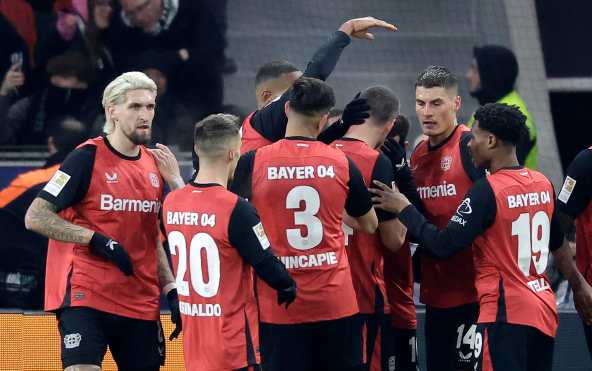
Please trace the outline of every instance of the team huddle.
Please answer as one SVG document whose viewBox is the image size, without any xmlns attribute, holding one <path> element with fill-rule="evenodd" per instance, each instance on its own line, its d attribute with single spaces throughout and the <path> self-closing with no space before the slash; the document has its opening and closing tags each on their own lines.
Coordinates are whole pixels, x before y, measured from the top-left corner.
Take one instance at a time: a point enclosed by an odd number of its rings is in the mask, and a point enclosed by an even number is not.
<svg viewBox="0 0 592 371">
<path fill-rule="evenodd" d="M 166 296 L 176 328 L 170 339 L 182 332 L 186 370 L 342 371 L 357 370 L 419 370 L 413 293 L 414 279 L 421 283 L 420 299 L 426 306 L 425 338 L 427 370 L 551 370 L 554 341 L 558 320 L 555 298 L 545 273 L 551 251 L 556 265 L 572 284 L 575 301 L 589 337 L 592 320 L 592 289 L 580 271 L 589 274 L 588 262 L 574 264 L 563 234 L 558 205 L 579 222 L 578 232 L 587 233 L 590 196 L 582 196 L 574 178 L 562 189 L 557 202 L 551 182 L 542 174 L 519 165 L 515 148 L 527 134 L 524 115 L 515 107 L 497 103 L 487 104 L 476 110 L 472 128 L 457 123 L 456 115 L 461 105 L 456 77 L 442 66 L 428 66 L 415 81 L 416 111 L 424 137 L 407 161 L 397 95 L 386 86 L 363 88 L 334 121 L 329 118 L 336 96 L 326 81 L 351 38 L 373 38 L 369 31 L 373 26 L 395 31 L 395 26 L 370 17 L 348 20 L 315 54 L 303 73 L 287 62 L 263 65 L 256 78 L 258 109 L 241 122 L 230 114 L 212 114 L 194 125 L 194 177 L 185 185 L 172 152 L 163 146 L 147 150 L 155 107 L 156 85 L 139 71 L 122 74 L 108 85 L 102 98 L 107 118 L 104 136 L 86 141 L 70 154 L 27 211 L 26 226 L 49 237 L 45 310 L 57 312 L 64 370 L 99 370 L 108 345 L 120 370 L 157 370 L 164 361 L 163 333 L 158 321 L 160 292 Z M 588 239 L 578 236 L 578 254 Z M 578 167 L 577 179 L 591 179 Z M 164 182 L 173 191 L 163 197 Z M 411 243 L 419 245 L 412 257 Z M 578 210 L 570 207 L 577 196 Z"/>
</svg>

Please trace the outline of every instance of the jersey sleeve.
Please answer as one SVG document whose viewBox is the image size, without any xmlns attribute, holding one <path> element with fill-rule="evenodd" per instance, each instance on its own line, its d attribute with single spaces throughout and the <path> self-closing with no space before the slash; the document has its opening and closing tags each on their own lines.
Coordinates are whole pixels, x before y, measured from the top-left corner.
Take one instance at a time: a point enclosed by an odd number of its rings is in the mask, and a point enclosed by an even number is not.
<svg viewBox="0 0 592 371">
<path fill-rule="evenodd" d="M 60 167 L 41 191 L 38 196 L 56 206 L 59 211 L 69 207 L 77 203 L 83 199 L 87 192 L 90 185 L 94 163 L 96 150 L 96 146 L 92 145 L 86 145 L 71 152 L 65 159 Z"/>
<path fill-rule="evenodd" d="M 448 258 L 464 248 L 470 247 L 475 238 L 484 232 L 493 224 L 497 210 L 494 193 L 486 179 L 482 179 L 473 185 L 445 228 L 441 230 L 431 223 L 411 205 L 407 207 L 399 214 L 399 218 L 409 231 L 421 244 L 423 251 L 438 258 Z"/>
<path fill-rule="evenodd" d="M 586 149 L 578 154 L 568 168 L 567 175 L 558 197 L 557 207 L 562 212 L 574 218 L 580 215 L 587 207 L 591 201 L 592 197 L 592 150 Z"/>
<path fill-rule="evenodd" d="M 285 104 L 288 100 L 290 89 L 282 94 L 280 98 L 272 102 L 265 107 L 255 112 L 251 118 L 251 124 L 254 129 L 266 139 L 272 142 L 276 142 L 285 136 L 287 121 L 287 117 L 284 110 Z M 327 42 L 320 47 L 309 62 L 303 76 L 316 78 L 322 80 L 326 80 L 335 67 L 344 49 L 351 41 L 350 37 L 342 31 L 336 31 Z"/>
<path fill-rule="evenodd" d="M 392 165 L 390 160 L 386 156 L 381 153 L 378 157 L 375 163 L 372 173 L 371 181 L 377 180 L 385 184 L 390 186 L 394 180 L 394 174 Z M 376 212 L 379 222 L 383 222 L 394 219 L 398 216 L 397 215 L 378 208 L 377 207 Z M 369 185 L 372 186 L 373 182 Z"/>
<path fill-rule="evenodd" d="M 564 238 L 564 232 L 562 226 L 560 217 L 557 208 L 555 208 L 552 215 L 550 228 L 550 232 L 549 247 L 550 251 L 555 251 L 560 248 L 563 244 Z"/>
<path fill-rule="evenodd" d="M 229 190 L 238 195 L 246 199 L 250 199 L 252 195 L 252 175 L 256 151 L 251 151 L 242 155 L 238 162 L 237 166 L 235 170 L 234 176 L 230 184 Z"/>
<path fill-rule="evenodd" d="M 460 143 L 460 147 L 461 161 L 466 174 L 474 182 L 486 176 L 485 169 L 481 169 L 476 167 L 472 160 L 472 156 L 469 149 L 468 144 L 471 138 L 471 132 L 466 132 L 462 134 Z"/>
<path fill-rule="evenodd" d="M 348 157 L 349 171 L 349 180 L 348 185 L 349 189 L 345 205 L 345 209 L 348 214 L 354 218 L 362 216 L 369 212 L 372 207 L 371 194 L 369 193 L 362 176 L 359 170 L 352 161 Z"/>
<path fill-rule="evenodd" d="M 239 198 L 235 207 L 231 215 L 228 230 L 230 243 L 236 248 L 243 259 L 254 268 L 255 272 L 269 285 L 276 290 L 284 290 L 294 285 L 294 282 L 284 266 L 275 256 L 270 248 L 270 243 L 266 235 L 262 224 L 259 217 L 256 212 L 255 208 L 244 199 Z"/>
</svg>

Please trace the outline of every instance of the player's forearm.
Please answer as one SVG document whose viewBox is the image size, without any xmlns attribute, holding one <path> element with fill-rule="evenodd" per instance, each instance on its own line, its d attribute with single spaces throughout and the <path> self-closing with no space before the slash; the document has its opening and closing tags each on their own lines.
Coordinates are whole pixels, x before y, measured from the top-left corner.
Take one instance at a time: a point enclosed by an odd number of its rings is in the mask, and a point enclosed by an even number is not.
<svg viewBox="0 0 592 371">
<path fill-rule="evenodd" d="M 164 296 L 171 290 L 176 287 L 174 278 L 164 249 L 159 241 L 157 244 L 157 269 L 159 280 L 160 287 Z"/>
<path fill-rule="evenodd" d="M 574 261 L 574 256 L 568 242 L 565 240 L 562 246 L 558 249 L 553 252 L 555 263 L 560 272 L 565 276 L 573 290 L 576 291 L 580 289 L 585 280 L 584 278 L 577 268 Z"/>
<path fill-rule="evenodd" d="M 336 31 L 327 42 L 318 49 L 308 64 L 305 73 L 304 71 L 304 76 L 311 77 L 323 80 L 327 79 L 334 69 L 339 59 L 344 48 L 350 44 L 351 38 L 344 32 L 340 31 Z"/>
<path fill-rule="evenodd" d="M 65 220 L 57 214 L 57 207 L 44 199 L 38 197 L 33 202 L 27 211 L 25 218 L 25 224 L 26 228 L 42 235 L 50 239 L 66 242 L 71 242 L 85 245 L 89 243 L 94 233 L 94 231 L 84 227 L 76 225 Z"/>
<path fill-rule="evenodd" d="M 381 241 L 384 247 L 390 251 L 395 252 L 399 250 L 404 243 L 407 229 L 398 219 L 394 219 L 379 223 L 378 227 L 380 234 Z"/>
</svg>

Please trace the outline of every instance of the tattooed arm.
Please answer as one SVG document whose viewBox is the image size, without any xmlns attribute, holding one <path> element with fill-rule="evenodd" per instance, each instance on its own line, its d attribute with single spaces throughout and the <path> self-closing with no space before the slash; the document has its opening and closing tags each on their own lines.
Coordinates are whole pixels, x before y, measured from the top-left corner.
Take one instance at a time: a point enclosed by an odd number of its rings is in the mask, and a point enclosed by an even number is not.
<svg viewBox="0 0 592 371">
<path fill-rule="evenodd" d="M 76 225 L 65 220 L 57 214 L 58 207 L 49 202 L 44 199 L 37 197 L 30 206 L 25 216 L 25 225 L 28 230 L 34 231 L 48 238 L 60 241 L 71 242 L 88 245 L 94 233 L 92 230 Z"/>
</svg>

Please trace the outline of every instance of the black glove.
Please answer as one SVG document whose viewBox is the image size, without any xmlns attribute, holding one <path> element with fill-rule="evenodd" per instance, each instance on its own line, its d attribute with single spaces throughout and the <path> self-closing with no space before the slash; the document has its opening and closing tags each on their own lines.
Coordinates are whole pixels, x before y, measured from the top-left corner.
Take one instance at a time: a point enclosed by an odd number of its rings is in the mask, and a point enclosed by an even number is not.
<svg viewBox="0 0 592 371">
<path fill-rule="evenodd" d="M 325 144 L 329 144 L 338 139 L 342 138 L 347 132 L 351 125 L 358 125 L 363 123 L 366 118 L 370 117 L 370 112 L 369 114 L 370 107 L 367 102 L 367 99 L 363 98 L 359 98 L 360 93 L 358 93 L 351 102 L 348 103 L 343 112 L 341 120 L 330 126 L 318 135 L 317 139 Z"/>
<path fill-rule="evenodd" d="M 130 258 L 122 245 L 118 242 L 97 232 L 96 231 L 93 235 L 89 244 L 90 250 L 94 253 L 111 261 L 127 276 L 133 274 L 133 269 Z"/>
<path fill-rule="evenodd" d="M 295 300 L 297 291 L 296 283 L 292 283 L 294 284 L 292 285 L 286 289 L 278 290 L 277 293 L 277 299 L 278 305 L 281 305 L 285 303 L 285 308 L 287 309 L 290 304 Z"/>
<path fill-rule="evenodd" d="M 388 157 L 392 164 L 394 172 L 396 173 L 402 169 L 407 166 L 406 153 L 404 147 L 400 144 L 393 138 L 387 138 L 381 148 L 383 154 Z"/>
<path fill-rule="evenodd" d="M 180 311 L 179 306 L 179 302 L 177 289 L 176 288 L 169 291 L 166 296 L 168 304 L 170 308 L 171 314 L 171 319 L 172 323 L 176 325 L 174 330 L 169 337 L 170 341 L 178 337 L 182 329 L 182 320 Z"/>
<path fill-rule="evenodd" d="M 422 250 L 421 245 L 418 245 L 412 257 L 412 264 L 413 276 L 414 282 L 419 283 L 421 283 L 421 258 Z"/>
</svg>

